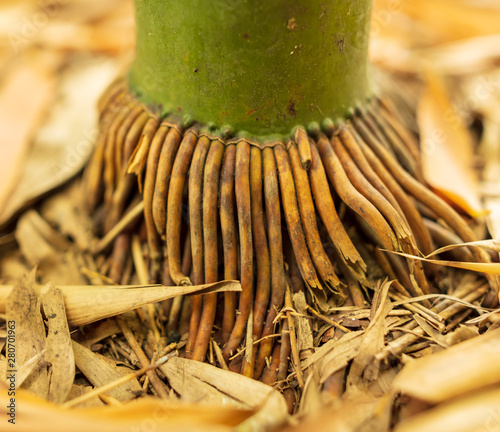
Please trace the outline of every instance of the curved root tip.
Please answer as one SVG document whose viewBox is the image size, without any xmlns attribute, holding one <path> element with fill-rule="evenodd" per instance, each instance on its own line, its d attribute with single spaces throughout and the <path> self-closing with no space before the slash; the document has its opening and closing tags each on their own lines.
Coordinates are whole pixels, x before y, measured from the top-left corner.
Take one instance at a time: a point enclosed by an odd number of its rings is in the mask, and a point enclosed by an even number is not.
<svg viewBox="0 0 500 432">
<path fill-rule="evenodd" d="M 187 277 L 183 278 L 179 281 L 178 286 L 192 286 L 193 284 L 191 280 Z"/>
</svg>

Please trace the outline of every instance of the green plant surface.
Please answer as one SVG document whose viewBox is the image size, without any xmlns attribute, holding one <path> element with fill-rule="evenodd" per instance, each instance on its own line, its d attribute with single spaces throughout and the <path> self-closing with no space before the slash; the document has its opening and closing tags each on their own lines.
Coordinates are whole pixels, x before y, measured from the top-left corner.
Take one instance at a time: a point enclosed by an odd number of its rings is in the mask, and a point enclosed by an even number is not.
<svg viewBox="0 0 500 432">
<path fill-rule="evenodd" d="M 137 55 L 130 74 L 130 84 L 134 92 L 147 104 L 159 106 L 164 113 L 171 112 L 218 128 L 228 127 L 236 131 L 246 131 L 253 135 L 288 134 L 295 125 L 305 125 L 322 119 L 343 117 L 350 108 L 365 100 L 370 93 L 368 77 L 367 54 L 371 0 L 342 1 L 296 0 L 251 1 L 245 0 L 136 0 L 137 37 Z"/>
</svg>

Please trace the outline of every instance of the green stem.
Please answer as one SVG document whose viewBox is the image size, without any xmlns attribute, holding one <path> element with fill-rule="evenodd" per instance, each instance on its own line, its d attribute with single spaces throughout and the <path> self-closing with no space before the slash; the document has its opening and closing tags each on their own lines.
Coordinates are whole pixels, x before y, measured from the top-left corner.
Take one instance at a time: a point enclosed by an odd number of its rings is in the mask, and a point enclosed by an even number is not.
<svg viewBox="0 0 500 432">
<path fill-rule="evenodd" d="M 161 111 L 178 114 L 215 127 L 247 132 L 253 135 L 288 134 L 295 125 L 306 125 L 328 118 L 344 117 L 349 109 L 366 100 L 370 91 L 367 69 L 367 53 L 371 0 L 136 0 L 137 42 L 137 56 L 130 73 L 130 82 L 133 92 L 148 104 L 162 107 Z"/>
</svg>

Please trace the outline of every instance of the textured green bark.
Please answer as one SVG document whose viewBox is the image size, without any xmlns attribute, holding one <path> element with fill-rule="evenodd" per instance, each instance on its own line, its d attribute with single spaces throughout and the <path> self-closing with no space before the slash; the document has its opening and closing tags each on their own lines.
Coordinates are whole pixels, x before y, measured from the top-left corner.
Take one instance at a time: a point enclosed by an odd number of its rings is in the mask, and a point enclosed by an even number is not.
<svg viewBox="0 0 500 432">
<path fill-rule="evenodd" d="M 137 55 L 130 74 L 130 82 L 133 90 L 145 103 L 160 105 L 163 111 L 179 114 L 216 127 L 230 126 L 237 131 L 246 131 L 252 135 L 287 134 L 294 126 L 324 119 L 343 117 L 351 107 L 366 100 L 370 91 L 367 73 L 367 53 L 371 0 L 135 0 L 137 27 Z"/>
</svg>

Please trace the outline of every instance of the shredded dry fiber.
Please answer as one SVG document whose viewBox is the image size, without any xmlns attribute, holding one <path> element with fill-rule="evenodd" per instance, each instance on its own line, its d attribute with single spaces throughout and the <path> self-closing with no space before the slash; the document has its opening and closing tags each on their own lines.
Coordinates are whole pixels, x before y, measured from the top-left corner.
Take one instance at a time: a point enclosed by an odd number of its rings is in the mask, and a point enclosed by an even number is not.
<svg viewBox="0 0 500 432">
<path fill-rule="evenodd" d="M 205 360 L 212 337 L 224 347 L 222 356 L 232 369 L 272 384 L 287 377 L 291 346 L 288 320 L 278 320 L 288 294 L 304 290 L 309 305 L 322 311 L 346 301 L 359 307 L 370 301 L 373 284 L 385 276 L 396 280 L 392 288 L 407 296 L 415 296 L 440 291 L 433 268 L 382 250 L 429 254 L 436 247 L 453 240 L 472 241 L 476 238 L 465 221 L 449 205 L 427 188 L 421 174 L 418 143 L 398 119 L 388 102 L 377 98 L 355 112 L 350 120 L 336 125 L 324 121 L 323 128 L 296 128 L 287 142 L 254 143 L 246 139 L 216 136 L 201 125 L 185 125 L 173 116 L 160 118 L 153 107 L 146 107 L 131 95 L 125 81 L 114 84 L 103 98 L 101 109 L 101 135 L 86 174 L 86 192 L 88 208 L 95 212 L 101 234 L 114 236 L 108 276 L 118 283 L 127 283 L 130 275 L 131 235 L 140 233 L 149 267 L 149 281 L 171 285 L 208 283 L 224 279 L 239 279 L 242 286 L 242 294 L 225 293 L 223 300 L 215 294 L 175 300 L 165 306 L 168 330 L 183 331 L 183 318 L 190 317 L 185 356 L 201 361 Z M 472 260 L 489 261 L 488 254 L 478 249 L 471 251 Z M 242 345 L 246 347 L 245 356 L 234 356 Z M 140 208 L 143 199 L 143 215 L 135 209 Z"/>
</svg>

